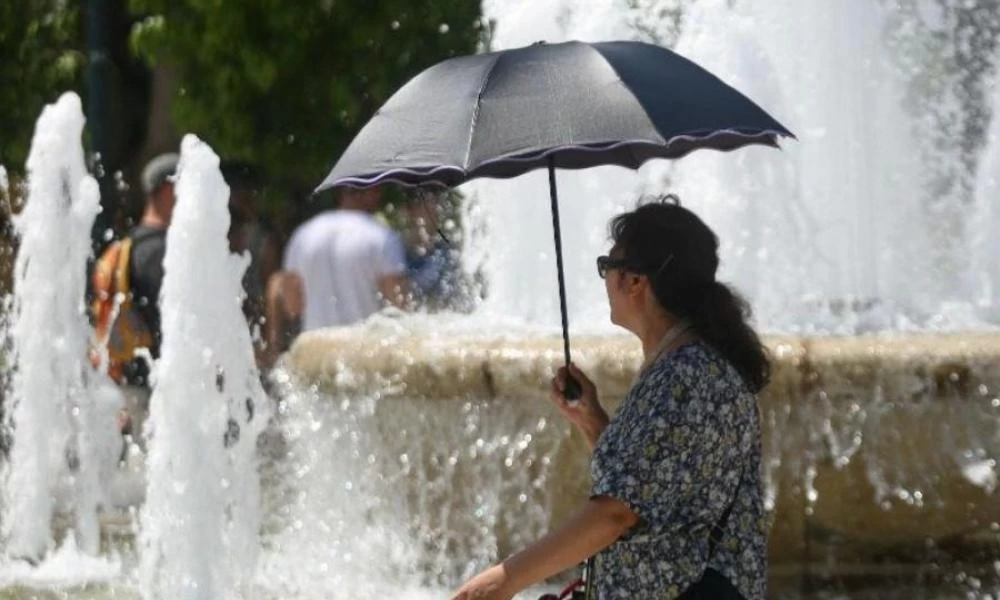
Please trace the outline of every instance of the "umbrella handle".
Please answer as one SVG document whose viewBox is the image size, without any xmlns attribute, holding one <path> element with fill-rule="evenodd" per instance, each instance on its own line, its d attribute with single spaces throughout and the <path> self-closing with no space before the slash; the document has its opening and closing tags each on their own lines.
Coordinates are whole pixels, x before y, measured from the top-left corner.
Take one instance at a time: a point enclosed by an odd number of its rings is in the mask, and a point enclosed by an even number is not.
<svg viewBox="0 0 1000 600">
<path fill-rule="evenodd" d="M 553 223 L 554 242 L 556 251 L 558 285 L 559 289 L 562 331 L 564 347 L 564 356 L 567 369 L 571 361 L 570 346 L 569 342 L 567 306 L 562 253 L 561 235 L 556 182 L 554 156 L 550 154 L 548 158 L 548 166 L 551 208 Z M 578 382 L 567 373 L 563 394 L 566 399 L 572 402 L 578 401 L 582 394 L 582 388 Z"/>
<path fill-rule="evenodd" d="M 580 383 L 568 373 L 567 374 L 564 384 L 563 395 L 567 400 L 569 404 L 576 404 L 582 396 L 582 387 Z"/>
</svg>

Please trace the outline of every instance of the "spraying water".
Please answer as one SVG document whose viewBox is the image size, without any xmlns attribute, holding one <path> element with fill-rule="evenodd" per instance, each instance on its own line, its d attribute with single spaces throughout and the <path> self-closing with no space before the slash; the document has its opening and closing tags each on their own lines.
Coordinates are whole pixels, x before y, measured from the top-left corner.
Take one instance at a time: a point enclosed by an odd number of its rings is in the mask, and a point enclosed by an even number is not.
<svg viewBox="0 0 1000 600">
<path fill-rule="evenodd" d="M 65 510 L 75 513 L 80 548 L 95 553 L 99 542 L 97 511 L 102 502 L 99 475 L 110 467 L 105 463 L 116 435 L 113 416 L 119 399 L 112 395 L 94 392 L 100 379 L 86 361 L 89 330 L 84 303 L 86 260 L 90 253 L 90 231 L 100 206 L 97 182 L 86 173 L 80 139 L 84 124 L 80 99 L 69 92 L 45 108 L 38 121 L 27 165 L 28 181 L 26 206 L 14 221 L 21 242 L 15 266 L 11 336 L 14 353 L 9 425 L 14 435 L 4 486 L 3 528 L 9 556 L 41 559 L 53 546 L 51 520 L 60 491 L 67 492 Z"/>
<path fill-rule="evenodd" d="M 1000 85 L 994 84 L 991 124 L 987 140 L 987 145 L 979 165 L 972 222 L 972 257 L 976 267 L 975 299 L 977 307 L 985 319 L 1000 320 L 1000 263 L 996 260 L 1000 255 L 1000 236 L 997 232 L 996 224 L 1000 221 L 1000 197 Z"/>
<path fill-rule="evenodd" d="M 566 450 L 566 423 L 554 422 L 547 403 L 528 401 L 511 410 L 509 404 L 472 397 L 383 397 L 381 384 L 360 392 L 354 384 L 367 379 L 369 371 L 342 364 L 337 377 L 349 391 L 330 395 L 305 387 L 280 372 L 277 377 L 283 400 L 280 415 L 288 452 L 280 460 L 268 497 L 273 507 L 265 524 L 266 551 L 259 579 L 273 597 L 308 599 L 393 598 L 420 600 L 448 597 L 455 583 L 543 535 L 550 525 L 548 515 L 559 498 L 545 486 L 554 468 L 555 457 Z M 445 322 L 408 317 L 402 320 L 374 318 L 364 326 L 364 336 L 376 345 L 404 343 L 415 329 L 429 339 L 445 330 L 444 340 L 466 329 L 467 321 Z M 517 598 L 534 600 L 543 592 L 531 589 Z"/>
<path fill-rule="evenodd" d="M 814 4 L 785 0 L 708 1 L 688 4 L 676 48 L 749 96 L 800 136 L 781 150 L 747 148 L 725 154 L 697 152 L 678 161 L 652 161 L 636 172 L 613 167 L 558 172 L 571 327 L 580 332 L 608 329 L 603 287 L 593 273 L 593 257 L 607 250 L 607 222 L 616 212 L 633 207 L 640 194 L 679 193 L 684 204 L 699 213 L 721 237 L 721 279 L 735 283 L 754 305 L 760 325 L 767 331 L 797 333 L 853 333 L 886 329 L 957 328 L 983 323 L 952 314 L 955 302 L 969 304 L 966 282 L 975 266 L 962 255 L 964 245 L 940 243 L 941 238 L 961 239 L 961 223 L 936 211 L 914 133 L 920 118 L 903 110 L 906 85 L 885 42 L 886 14 L 878 2 Z M 505 181 L 480 181 L 467 184 L 473 237 L 468 267 L 482 269 L 490 284 L 483 314 L 505 316 L 552 328 L 559 320 L 545 172 L 540 172 Z M 636 22 L 633 12 L 601 2 L 586 6 L 567 0 L 545 3 L 495 0 L 484 4 L 484 11 L 499 22 L 492 38 L 494 47 L 507 48 L 538 41 L 670 38 Z M 937 152 L 932 161 L 951 160 Z M 994 214 L 984 227 L 996 227 Z"/>
<path fill-rule="evenodd" d="M 929 251 L 929 224 L 924 213 L 920 165 L 914 156 L 910 119 L 901 109 L 904 83 L 891 66 L 883 40 L 884 16 L 876 2 L 814 6 L 782 0 L 775 2 L 746 1 L 729 10 L 726 2 L 710 1 L 693 6 L 677 49 L 781 115 L 801 138 L 778 153 L 752 149 L 727 156 L 700 153 L 676 164 L 675 187 L 715 228 L 723 243 L 724 275 L 752 298 L 761 321 L 772 329 L 797 332 L 882 330 L 906 326 L 899 318 L 923 323 L 942 298 L 932 292 L 943 275 L 936 272 Z"/>
<path fill-rule="evenodd" d="M 151 437 L 149 458 L 147 500 L 142 512 L 142 552 L 140 586 L 144 599 L 167 598 L 210 600 L 245 597 L 257 562 L 260 490 L 255 458 L 256 438 L 268 416 L 268 407 L 254 362 L 250 333 L 241 310 L 243 294 L 241 282 L 249 257 L 230 254 L 227 240 L 229 191 L 219 170 L 219 159 L 209 147 L 191 134 L 183 139 L 176 186 L 177 202 L 168 234 L 161 302 L 163 337 L 160 362 L 156 366 L 149 424 Z"/>
</svg>

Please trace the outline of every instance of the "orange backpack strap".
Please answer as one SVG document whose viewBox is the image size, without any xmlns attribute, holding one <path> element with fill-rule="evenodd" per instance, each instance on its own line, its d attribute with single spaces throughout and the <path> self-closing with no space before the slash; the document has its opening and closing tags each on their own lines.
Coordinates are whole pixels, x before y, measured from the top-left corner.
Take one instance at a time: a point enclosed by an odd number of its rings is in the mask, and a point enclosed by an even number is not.
<svg viewBox="0 0 1000 600">
<path fill-rule="evenodd" d="M 112 242 L 105 250 L 97 261 L 92 277 L 92 287 L 94 295 L 92 306 L 92 314 L 94 321 L 95 331 L 97 339 L 102 341 L 106 338 L 110 324 L 110 318 L 113 311 L 116 292 L 115 285 L 115 277 L 121 252 L 122 242 Z"/>
<path fill-rule="evenodd" d="M 96 263 L 92 278 L 92 286 L 94 297 L 92 305 L 95 333 L 95 346 L 91 353 L 91 361 L 96 368 L 99 358 L 96 348 L 107 343 L 113 324 L 113 318 L 118 308 L 118 294 L 130 294 L 129 264 L 132 241 L 129 237 L 109 245 Z"/>
<path fill-rule="evenodd" d="M 127 237 L 121 241 L 117 260 L 115 266 L 115 289 L 117 293 L 131 294 L 130 281 L 130 258 L 133 240 Z"/>
</svg>

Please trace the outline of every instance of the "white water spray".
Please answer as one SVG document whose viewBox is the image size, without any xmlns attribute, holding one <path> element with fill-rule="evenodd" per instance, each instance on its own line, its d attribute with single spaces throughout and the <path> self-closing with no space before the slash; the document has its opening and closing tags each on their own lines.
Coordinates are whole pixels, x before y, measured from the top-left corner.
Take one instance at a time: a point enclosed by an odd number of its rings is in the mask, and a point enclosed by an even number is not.
<svg viewBox="0 0 1000 600">
<path fill-rule="evenodd" d="M 1000 237 L 997 226 L 1000 221 L 1000 154 L 1000 86 L 994 81 L 992 116 L 986 147 L 979 163 L 972 222 L 971 240 L 973 262 L 976 267 L 975 298 L 977 308 L 984 317 L 996 321 L 1000 321 L 1000 260 Z"/>
<path fill-rule="evenodd" d="M 699 152 L 676 164 L 674 183 L 681 196 L 715 228 L 723 244 L 724 276 L 753 298 L 760 320 L 772 329 L 809 333 L 811 329 L 851 332 L 906 327 L 905 318 L 920 323 L 943 299 L 933 292 L 941 274 L 935 272 L 923 204 L 921 172 L 915 153 L 911 119 L 901 110 L 904 82 L 892 67 L 883 38 L 884 15 L 876 3 L 809 5 L 791 0 L 744 1 L 731 8 L 727 2 L 712 0 L 693 6 L 677 49 L 776 113 L 800 138 L 784 145 L 783 153 L 753 147 L 725 155 Z"/>
<path fill-rule="evenodd" d="M 963 235 L 950 229 L 956 221 L 936 213 L 915 136 L 921 116 L 906 113 L 904 95 L 907 83 L 885 41 L 885 9 L 876 2 L 815 4 L 784 0 L 711 0 L 688 4 L 676 48 L 749 96 L 800 137 L 784 143 L 782 152 L 766 148 L 745 148 L 729 153 L 696 152 L 678 161 L 653 160 L 637 172 L 613 167 L 558 172 L 570 323 L 577 332 L 608 329 L 603 286 L 594 274 L 593 257 L 608 250 L 607 221 L 616 213 L 634 206 L 639 195 L 674 191 L 718 233 L 722 243 L 720 276 L 748 296 L 764 330 L 794 333 L 853 333 L 876 330 L 969 327 L 953 305 L 968 301 L 962 283 L 976 267 L 959 254 L 962 244 L 941 244 L 941 240 Z M 506 316 L 554 329 L 559 322 L 546 173 L 537 171 L 508 181 L 475 181 L 465 187 L 478 200 L 470 204 L 470 230 L 486 232 L 470 241 L 469 268 L 482 268 L 490 284 L 482 313 Z M 600 2 L 587 6 L 568 0 L 540 4 L 513 0 L 485 2 L 484 11 L 499 22 L 492 38 L 496 48 L 511 48 L 535 41 L 649 39 L 648 27 L 639 27 L 622 7 Z M 935 155 L 932 160 L 945 161 L 952 157 Z"/>
<path fill-rule="evenodd" d="M 11 337 L 14 353 L 9 425 L 14 437 L 4 488 L 3 530 L 9 556 L 39 559 L 53 547 L 51 521 L 60 489 L 68 493 L 64 509 L 75 513 L 79 547 L 94 554 L 100 538 L 96 511 L 102 503 L 100 473 L 108 471 L 108 449 L 116 438 L 113 415 L 117 407 L 117 396 L 94 392 L 100 378 L 86 361 L 89 331 L 84 302 L 86 260 L 90 253 L 90 231 L 100 206 L 97 182 L 86 173 L 81 140 L 84 123 L 80 99 L 69 92 L 45 108 L 38 121 L 27 164 L 28 177 L 27 202 L 14 222 L 21 241 L 15 267 Z"/>
<path fill-rule="evenodd" d="M 219 170 L 219 157 L 193 134 L 183 139 L 176 186 L 177 202 L 168 234 L 161 299 L 162 337 L 161 357 L 155 369 L 149 426 L 151 432 L 147 499 L 142 515 L 140 586 L 144 599 L 223 600 L 246 597 L 257 560 L 260 492 L 255 453 L 256 439 L 268 416 L 268 406 L 254 362 L 250 333 L 241 310 L 243 276 L 249 257 L 230 254 L 227 237 L 230 221 L 228 206 L 229 191 Z"/>
</svg>

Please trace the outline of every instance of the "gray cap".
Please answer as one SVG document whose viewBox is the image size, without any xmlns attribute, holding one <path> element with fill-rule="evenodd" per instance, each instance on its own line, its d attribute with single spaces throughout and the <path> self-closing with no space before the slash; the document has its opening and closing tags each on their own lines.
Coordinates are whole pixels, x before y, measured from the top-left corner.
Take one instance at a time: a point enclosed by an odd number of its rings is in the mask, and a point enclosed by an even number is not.
<svg viewBox="0 0 1000 600">
<path fill-rule="evenodd" d="M 151 194 L 176 173 L 179 157 L 178 153 L 166 153 L 157 156 L 148 162 L 142 171 L 141 182 L 145 194 Z"/>
</svg>

